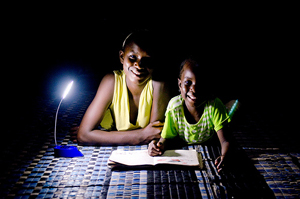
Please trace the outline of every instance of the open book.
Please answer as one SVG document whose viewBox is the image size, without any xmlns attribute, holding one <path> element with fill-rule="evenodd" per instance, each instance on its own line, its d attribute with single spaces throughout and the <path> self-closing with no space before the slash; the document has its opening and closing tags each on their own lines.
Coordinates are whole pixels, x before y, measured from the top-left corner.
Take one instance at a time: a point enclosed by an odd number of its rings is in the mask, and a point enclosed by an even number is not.
<svg viewBox="0 0 300 199">
<path fill-rule="evenodd" d="M 159 156 L 155 156 L 153 157 L 148 155 L 148 150 L 125 151 L 116 150 L 112 152 L 112 153 L 109 159 L 108 164 L 111 168 L 118 167 L 128 167 L 145 166 L 168 165 L 186 166 L 190 166 L 197 167 L 201 169 L 203 168 L 202 158 L 201 153 L 199 153 L 194 150 L 166 150 L 163 155 Z"/>
</svg>

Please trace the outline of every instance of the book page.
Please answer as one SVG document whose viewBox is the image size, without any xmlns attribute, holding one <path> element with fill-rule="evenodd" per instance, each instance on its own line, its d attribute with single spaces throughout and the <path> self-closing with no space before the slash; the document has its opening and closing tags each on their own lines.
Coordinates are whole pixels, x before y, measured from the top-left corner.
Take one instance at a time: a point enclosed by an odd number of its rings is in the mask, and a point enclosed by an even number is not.
<svg viewBox="0 0 300 199">
<path fill-rule="evenodd" d="M 172 164 L 177 165 L 194 166 L 198 166 L 199 164 L 198 157 L 198 153 L 194 150 L 168 150 L 161 156 L 155 156 L 154 159 L 154 164 Z"/>
<path fill-rule="evenodd" d="M 126 165 L 132 166 L 139 165 L 154 165 L 154 158 L 148 155 L 148 150 L 144 150 L 128 151 L 122 151 L 117 150 L 113 151 L 109 159 L 109 160 L 114 162 L 119 163 Z"/>
<path fill-rule="evenodd" d="M 199 166 L 198 153 L 194 150 L 169 150 L 165 151 L 163 155 L 159 156 L 152 157 L 148 155 L 148 150 L 126 151 L 121 151 L 115 150 L 117 151 L 113 151 L 109 159 L 109 161 L 111 161 L 125 165 L 131 166 L 144 165 L 168 164 L 178 165 L 191 166 Z"/>
</svg>

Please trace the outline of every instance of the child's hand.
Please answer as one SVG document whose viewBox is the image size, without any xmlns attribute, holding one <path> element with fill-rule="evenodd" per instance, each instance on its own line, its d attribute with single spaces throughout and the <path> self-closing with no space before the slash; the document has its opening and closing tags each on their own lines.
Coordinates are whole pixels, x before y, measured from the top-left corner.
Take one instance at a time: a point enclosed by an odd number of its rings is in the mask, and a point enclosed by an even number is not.
<svg viewBox="0 0 300 199">
<path fill-rule="evenodd" d="M 164 144 L 156 140 L 152 140 L 154 141 L 151 141 L 148 147 L 148 154 L 151 156 L 155 156 L 162 155 L 163 153 L 164 148 Z"/>
<path fill-rule="evenodd" d="M 215 165 L 217 166 L 217 171 L 220 172 L 223 168 L 224 164 L 224 160 L 225 156 L 223 155 L 219 156 L 215 161 Z"/>
</svg>

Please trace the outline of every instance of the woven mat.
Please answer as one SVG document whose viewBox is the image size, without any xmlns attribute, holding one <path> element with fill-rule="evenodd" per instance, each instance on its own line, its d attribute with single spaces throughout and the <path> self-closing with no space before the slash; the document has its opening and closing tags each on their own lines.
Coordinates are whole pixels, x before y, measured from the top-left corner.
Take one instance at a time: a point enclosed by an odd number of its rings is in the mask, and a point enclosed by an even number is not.
<svg viewBox="0 0 300 199">
<path fill-rule="evenodd" d="M 147 145 L 137 146 L 103 147 L 95 146 L 77 146 L 85 157 L 71 158 L 54 158 L 54 149 L 53 131 L 54 117 L 59 99 L 51 100 L 42 99 L 36 104 L 34 117 L 19 122 L 25 127 L 18 131 L 11 130 L 12 138 L 11 143 L 1 149 L 1 166 L 0 197 L 25 198 L 118 198 L 231 198 L 269 198 L 275 196 L 279 198 L 295 198 L 300 197 L 300 175 L 299 170 L 300 154 L 296 152 L 287 152 L 287 145 L 281 145 L 279 137 L 272 137 L 265 131 L 256 126 L 257 122 L 253 118 L 235 128 L 233 132 L 234 140 L 234 153 L 235 160 L 221 173 L 217 172 L 213 162 L 220 154 L 220 147 L 213 145 L 192 145 L 184 149 L 195 149 L 202 153 L 205 167 L 203 170 L 192 170 L 188 169 L 182 170 L 143 170 L 111 171 L 107 166 L 107 160 L 113 150 L 137 150 L 146 149 Z M 93 97 L 94 93 L 80 93 L 76 99 L 62 105 L 58 119 L 58 144 L 78 145 L 71 142 L 68 133 L 70 127 L 79 124 L 86 109 Z"/>
</svg>

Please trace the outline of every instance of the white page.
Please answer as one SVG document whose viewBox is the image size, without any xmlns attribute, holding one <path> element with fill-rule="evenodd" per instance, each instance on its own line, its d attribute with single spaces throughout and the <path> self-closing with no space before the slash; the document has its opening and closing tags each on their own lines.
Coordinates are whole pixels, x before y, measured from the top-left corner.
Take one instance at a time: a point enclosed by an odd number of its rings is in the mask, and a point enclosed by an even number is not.
<svg viewBox="0 0 300 199">
<path fill-rule="evenodd" d="M 198 166 L 199 164 L 198 157 L 198 153 L 194 150 L 168 150 L 161 156 L 156 156 L 154 159 L 154 163 L 157 164 L 172 164 L 179 165 L 194 166 Z"/>
<path fill-rule="evenodd" d="M 131 166 L 138 165 L 154 165 L 154 158 L 148 155 L 148 150 L 144 150 L 128 151 L 123 151 L 115 150 L 117 151 L 113 151 L 109 159 L 110 160 L 119 163 Z"/>
<path fill-rule="evenodd" d="M 117 151 L 113 151 L 109 159 L 111 161 L 118 163 L 131 166 L 140 165 L 145 165 L 166 164 L 182 165 L 191 166 L 198 166 L 199 164 L 198 157 L 198 153 L 194 150 L 166 150 L 162 156 L 158 156 L 152 157 L 148 155 L 148 150 L 126 151 L 121 151 L 115 150 Z"/>
</svg>

